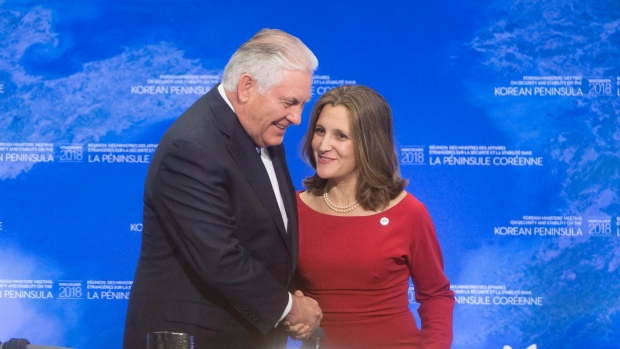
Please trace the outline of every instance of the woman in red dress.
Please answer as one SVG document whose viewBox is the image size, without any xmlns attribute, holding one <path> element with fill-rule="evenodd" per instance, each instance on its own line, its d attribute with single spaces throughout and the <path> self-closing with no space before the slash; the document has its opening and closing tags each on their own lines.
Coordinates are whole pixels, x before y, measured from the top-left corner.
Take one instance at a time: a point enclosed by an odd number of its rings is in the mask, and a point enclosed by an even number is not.
<svg viewBox="0 0 620 349">
<path fill-rule="evenodd" d="M 397 348 L 445 349 L 451 346 L 454 295 L 443 269 L 443 258 L 431 218 L 425 206 L 412 195 L 404 190 L 408 182 L 400 177 L 394 143 L 391 110 L 384 98 L 368 87 L 358 85 L 337 87 L 322 95 L 313 109 L 303 148 L 303 156 L 317 172 L 303 182 L 307 190 L 298 193 L 299 225 L 299 257 L 297 273 L 297 289 L 317 300 L 323 311 L 322 327 L 327 335 L 320 347 L 330 349 Z M 409 277 L 413 282 L 421 325 L 419 329 L 409 308 Z"/>
</svg>

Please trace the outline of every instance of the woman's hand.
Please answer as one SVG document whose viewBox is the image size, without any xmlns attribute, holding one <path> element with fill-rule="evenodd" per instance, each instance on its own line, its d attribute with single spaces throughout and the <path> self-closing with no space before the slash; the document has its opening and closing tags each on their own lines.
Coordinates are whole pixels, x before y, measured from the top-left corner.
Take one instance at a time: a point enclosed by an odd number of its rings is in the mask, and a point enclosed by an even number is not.
<svg viewBox="0 0 620 349">
<path fill-rule="evenodd" d="M 290 337 L 296 340 L 303 340 L 309 338 L 311 334 L 311 326 L 301 323 L 295 325 L 291 325 L 290 321 L 284 321 L 283 324 L 288 332 Z M 304 296 L 303 292 L 299 290 L 295 291 L 295 296 Z"/>
</svg>

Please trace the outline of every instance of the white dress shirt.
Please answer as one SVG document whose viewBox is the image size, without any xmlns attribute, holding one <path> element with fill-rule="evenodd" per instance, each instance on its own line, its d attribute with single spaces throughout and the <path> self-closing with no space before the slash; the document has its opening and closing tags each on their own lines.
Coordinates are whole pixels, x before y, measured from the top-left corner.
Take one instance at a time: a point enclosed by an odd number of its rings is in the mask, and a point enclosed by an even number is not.
<svg viewBox="0 0 620 349">
<path fill-rule="evenodd" d="M 266 169 L 270 179 L 271 184 L 275 194 L 276 198 L 284 224 L 285 229 L 287 229 L 288 221 L 288 217 L 285 210 L 281 194 L 272 161 L 266 148 L 260 148 L 261 152 L 261 159 Z M 225 91 L 221 83 L 218 87 L 218 91 L 222 97 L 234 112 L 234 108 L 232 104 L 226 95 Z M 289 292 L 289 300 L 288 304 L 279 320 L 276 324 L 276 327 L 282 319 L 289 313 L 292 307 L 292 296 Z"/>
</svg>

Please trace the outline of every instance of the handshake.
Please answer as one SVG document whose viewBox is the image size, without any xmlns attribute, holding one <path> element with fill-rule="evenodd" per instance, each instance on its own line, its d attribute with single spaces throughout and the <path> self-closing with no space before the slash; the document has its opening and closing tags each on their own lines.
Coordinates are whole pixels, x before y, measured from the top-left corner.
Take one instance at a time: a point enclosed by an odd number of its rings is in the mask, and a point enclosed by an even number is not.
<svg viewBox="0 0 620 349">
<path fill-rule="evenodd" d="M 311 337 L 323 339 L 324 337 L 324 332 L 319 326 L 323 315 L 317 301 L 312 298 L 304 296 L 304 294 L 298 290 L 292 295 L 292 306 L 290 311 L 286 317 L 284 318 L 282 323 L 291 338 L 298 340 L 303 340 Z"/>
</svg>

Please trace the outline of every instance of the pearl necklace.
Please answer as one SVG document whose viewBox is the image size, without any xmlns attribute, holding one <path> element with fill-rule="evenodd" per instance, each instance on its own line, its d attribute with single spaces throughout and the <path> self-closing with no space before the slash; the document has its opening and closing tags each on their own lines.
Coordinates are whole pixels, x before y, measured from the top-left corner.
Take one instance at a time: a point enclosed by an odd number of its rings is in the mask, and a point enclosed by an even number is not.
<svg viewBox="0 0 620 349">
<path fill-rule="evenodd" d="M 328 192 L 327 188 L 326 188 L 323 195 L 324 200 L 327 206 L 332 210 L 341 213 L 346 213 L 351 211 L 355 209 L 360 205 L 358 201 L 357 200 L 350 204 L 345 206 L 340 206 L 335 204 L 330 200 L 328 196 Z"/>
</svg>

